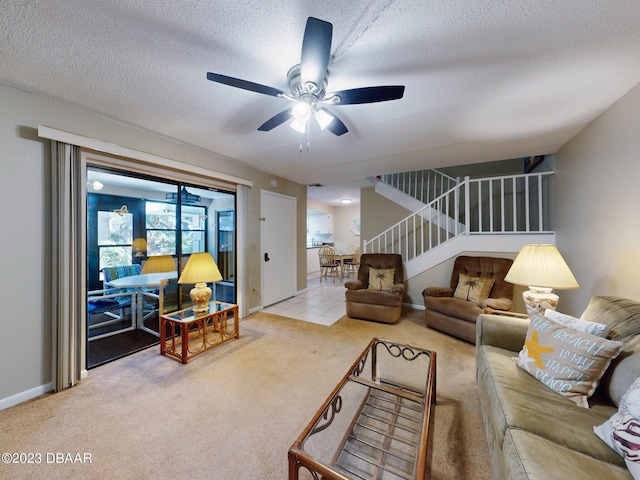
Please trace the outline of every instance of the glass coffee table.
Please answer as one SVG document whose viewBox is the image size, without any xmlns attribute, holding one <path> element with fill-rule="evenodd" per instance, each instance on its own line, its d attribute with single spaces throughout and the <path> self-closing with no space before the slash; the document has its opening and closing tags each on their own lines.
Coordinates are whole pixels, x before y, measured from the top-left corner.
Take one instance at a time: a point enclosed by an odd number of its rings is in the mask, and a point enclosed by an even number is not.
<svg viewBox="0 0 640 480">
<path fill-rule="evenodd" d="M 374 338 L 354 363 L 289 450 L 289 480 L 308 479 L 318 480 L 381 479 L 424 479 L 428 468 L 427 460 L 432 418 L 432 406 L 435 402 L 435 383 L 436 353 L 416 347 Z"/>
<path fill-rule="evenodd" d="M 238 308 L 236 304 L 214 301 L 208 303 L 208 311 L 202 314 L 194 315 L 193 307 L 166 314 L 160 316 L 160 353 L 177 359 L 185 364 L 195 356 L 228 341 L 239 338 L 239 329 Z"/>
</svg>

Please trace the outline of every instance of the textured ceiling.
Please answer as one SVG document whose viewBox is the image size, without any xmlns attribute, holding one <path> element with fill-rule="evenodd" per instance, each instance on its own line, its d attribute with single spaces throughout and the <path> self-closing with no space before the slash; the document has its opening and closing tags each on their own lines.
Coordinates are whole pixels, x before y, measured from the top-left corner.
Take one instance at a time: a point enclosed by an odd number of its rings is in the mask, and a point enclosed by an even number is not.
<svg viewBox="0 0 640 480">
<path fill-rule="evenodd" d="M 320 0 L 162 0 L 133 2 L 129 0 L 3 0 L 0 4 L 0 82 L 51 97 L 119 121 L 147 129 L 255 166 L 259 169 L 304 184 L 346 185 L 379 174 L 553 153 L 640 81 L 640 2 L 636 0 L 375 0 L 364 1 Z M 341 138 L 313 128 L 310 135 L 311 150 L 299 153 L 300 135 L 285 124 L 267 133 L 256 130 L 265 120 L 288 107 L 287 101 L 207 81 L 207 70 L 287 90 L 287 69 L 299 62 L 306 17 L 314 16 L 334 24 L 328 91 L 378 85 L 406 85 L 405 96 L 401 100 L 382 103 L 330 107 L 350 129 Z"/>
</svg>

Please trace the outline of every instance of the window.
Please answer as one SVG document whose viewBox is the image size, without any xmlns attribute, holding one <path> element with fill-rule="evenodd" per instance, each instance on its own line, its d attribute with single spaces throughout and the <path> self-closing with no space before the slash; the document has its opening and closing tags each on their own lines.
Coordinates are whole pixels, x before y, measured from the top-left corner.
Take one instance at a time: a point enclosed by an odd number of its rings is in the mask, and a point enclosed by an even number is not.
<svg viewBox="0 0 640 480">
<path fill-rule="evenodd" d="M 181 219 L 182 239 L 182 253 L 185 254 L 197 253 L 206 251 L 206 238 L 205 234 L 206 226 L 207 212 L 206 208 L 197 206 L 183 206 Z"/>
<path fill-rule="evenodd" d="M 145 207 L 145 215 L 147 246 L 147 256 L 164 255 L 176 255 L 176 207 L 174 204 L 154 202 L 147 201 Z"/>
<path fill-rule="evenodd" d="M 102 211 L 98 211 L 97 228 L 99 255 L 99 269 L 106 267 L 120 265 L 130 265 L 132 257 L 133 227 L 133 215 L 129 213 L 122 214 L 114 212 Z"/>
<path fill-rule="evenodd" d="M 145 218 L 147 242 L 147 256 L 164 255 L 176 255 L 177 251 L 176 240 L 176 204 L 146 201 Z M 182 206 L 182 212 L 180 225 L 182 234 L 182 254 L 188 254 L 206 251 L 206 228 L 207 208 L 199 206 Z"/>
</svg>

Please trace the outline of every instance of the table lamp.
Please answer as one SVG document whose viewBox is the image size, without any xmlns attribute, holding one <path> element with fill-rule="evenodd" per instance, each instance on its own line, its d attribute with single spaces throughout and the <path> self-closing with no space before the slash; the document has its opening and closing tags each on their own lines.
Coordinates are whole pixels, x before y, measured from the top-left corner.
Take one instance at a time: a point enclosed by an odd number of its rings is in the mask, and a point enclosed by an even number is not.
<svg viewBox="0 0 640 480">
<path fill-rule="evenodd" d="M 132 249 L 135 253 L 135 257 L 143 257 L 144 253 L 143 252 L 147 250 L 147 243 L 145 239 L 143 238 L 135 238 L 132 243 Z"/>
<path fill-rule="evenodd" d="M 175 261 L 171 255 L 159 255 L 155 256 L 150 256 L 147 260 L 142 267 L 141 272 L 143 274 L 155 273 L 170 272 L 174 271 L 176 268 Z"/>
<path fill-rule="evenodd" d="M 535 312 L 543 314 L 546 309 L 555 310 L 559 297 L 551 291 L 555 289 L 574 289 L 579 288 L 578 283 L 555 245 L 547 244 L 533 244 L 523 246 L 506 276 L 505 281 L 519 285 L 528 286 L 529 290 L 522 293 L 528 314 Z"/>
<path fill-rule="evenodd" d="M 195 286 L 190 292 L 190 296 L 195 306 L 193 310 L 195 315 L 207 313 L 209 309 L 208 304 L 212 291 L 205 283 L 216 282 L 222 280 L 222 276 L 212 256 L 209 252 L 203 252 L 201 253 L 195 253 L 191 255 L 178 281 L 179 284 L 195 284 Z"/>
</svg>

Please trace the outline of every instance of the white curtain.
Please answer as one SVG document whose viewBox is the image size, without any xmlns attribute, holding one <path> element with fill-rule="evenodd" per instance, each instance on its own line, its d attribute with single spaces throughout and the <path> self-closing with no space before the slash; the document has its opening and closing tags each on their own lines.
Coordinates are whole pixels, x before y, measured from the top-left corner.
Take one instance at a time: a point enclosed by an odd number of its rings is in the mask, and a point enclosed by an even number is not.
<svg viewBox="0 0 640 480">
<path fill-rule="evenodd" d="M 53 342 L 52 381 L 55 392 L 75 385 L 80 379 L 82 368 L 82 326 L 85 304 L 82 265 L 83 246 L 81 239 L 83 209 L 80 200 L 80 179 L 82 178 L 80 148 L 62 142 L 52 141 L 51 159 L 52 197 L 52 246 L 51 250 L 52 266 L 52 336 Z"/>
</svg>

